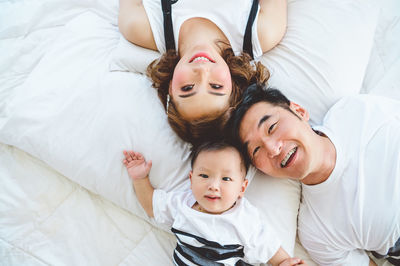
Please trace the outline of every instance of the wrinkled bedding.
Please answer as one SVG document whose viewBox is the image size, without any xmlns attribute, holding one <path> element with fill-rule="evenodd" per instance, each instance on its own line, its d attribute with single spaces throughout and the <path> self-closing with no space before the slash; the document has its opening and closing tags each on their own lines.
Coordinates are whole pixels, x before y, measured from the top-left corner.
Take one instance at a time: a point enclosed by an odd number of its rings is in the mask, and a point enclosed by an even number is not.
<svg viewBox="0 0 400 266">
<path fill-rule="evenodd" d="M 172 251 L 175 246 L 175 238 L 169 233 L 159 228 L 145 216 L 137 202 L 123 167 L 117 163 L 121 158 L 116 155 L 120 150 L 113 151 L 107 144 L 118 140 L 105 138 L 99 144 L 110 157 L 92 155 L 82 150 L 81 164 L 70 165 L 67 157 L 57 157 L 52 154 L 70 153 L 72 158 L 90 139 L 85 139 L 71 147 L 55 146 L 51 135 L 34 138 L 30 137 L 41 124 L 34 120 L 40 118 L 64 119 L 58 112 L 66 101 L 78 101 L 82 99 L 99 113 L 118 107 L 124 99 L 113 97 L 118 90 L 123 95 L 136 97 L 141 88 L 130 91 L 128 85 L 147 86 L 148 82 L 139 74 L 109 71 L 109 64 L 120 39 L 117 24 L 118 1 L 96 0 L 47 0 L 35 1 L 0 2 L 0 75 L 0 265 L 170 265 Z M 372 93 L 400 99 L 400 4 L 395 0 L 384 0 L 380 5 L 370 53 L 364 69 L 360 93 Z M 315 265 L 295 238 L 297 210 L 300 197 L 300 187 L 295 181 L 267 180 L 256 173 L 247 193 L 248 197 L 262 209 L 266 217 L 282 236 L 285 248 L 291 253 L 306 259 L 309 265 Z M 183 167 L 170 173 L 179 176 L 173 183 L 154 178 L 155 185 L 167 189 L 180 189 L 188 186 L 183 177 L 188 168 Z M 56 100 L 58 92 L 69 89 L 72 96 L 53 103 L 57 108 L 49 108 L 45 99 L 34 96 L 46 94 Z M 164 140 L 160 145 L 171 148 L 176 147 L 184 151 L 189 148 L 171 137 Z M 110 176 L 100 174 L 103 168 L 93 169 L 93 157 L 99 158 L 99 164 L 107 164 L 107 174 L 111 172 Z M 146 145 L 150 143 L 140 143 L 141 139 L 121 134 L 131 146 Z M 99 106 L 90 101 L 100 100 L 109 97 L 117 102 L 110 106 Z M 145 97 L 154 96 L 153 112 L 163 112 L 153 91 Z M 31 104 L 37 107 L 43 101 L 44 110 L 30 108 L 26 99 L 40 101 Z M 166 166 L 156 169 L 157 173 L 173 171 Z M 159 151 L 148 151 L 152 157 L 161 156 Z M 93 132 L 93 138 L 103 134 L 107 136 L 107 130 L 103 132 Z M 50 127 L 43 130 L 56 134 L 50 123 L 45 125 Z M 78 24 L 83 21 L 94 23 L 96 27 Z M 13 127 L 16 114 L 25 114 L 18 117 L 19 124 Z M 114 118 L 110 115 L 95 117 L 102 120 Z M 164 117 L 160 122 L 160 128 L 167 127 Z M 94 94 L 95 90 L 84 89 L 99 87 L 98 94 Z M 84 119 L 81 125 L 82 132 L 86 129 Z M 278 194 L 281 188 L 287 189 L 284 194 Z M 26 109 L 20 107 L 22 103 L 26 104 Z M 152 132 L 139 131 L 144 135 Z M 28 117 L 23 111 L 33 114 Z M 14 106 L 20 106 L 16 113 Z M 78 50 L 85 46 L 90 49 Z"/>
</svg>

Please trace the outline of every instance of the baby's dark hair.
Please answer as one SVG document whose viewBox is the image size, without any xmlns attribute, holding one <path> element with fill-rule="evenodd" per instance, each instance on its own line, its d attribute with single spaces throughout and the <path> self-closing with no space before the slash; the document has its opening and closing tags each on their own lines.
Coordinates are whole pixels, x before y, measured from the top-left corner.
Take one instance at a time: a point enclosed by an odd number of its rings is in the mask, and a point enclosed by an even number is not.
<svg viewBox="0 0 400 266">
<path fill-rule="evenodd" d="M 239 155 L 240 155 L 241 163 L 245 170 L 246 175 L 250 164 L 250 162 L 245 155 L 245 151 L 243 151 L 240 147 L 242 146 L 237 145 L 234 143 L 227 140 L 218 139 L 220 140 L 218 140 L 214 140 L 206 141 L 192 147 L 191 154 L 191 166 L 193 169 L 193 166 L 199 154 L 204 151 L 219 151 L 223 150 L 227 148 L 232 148 L 238 151 Z"/>
</svg>

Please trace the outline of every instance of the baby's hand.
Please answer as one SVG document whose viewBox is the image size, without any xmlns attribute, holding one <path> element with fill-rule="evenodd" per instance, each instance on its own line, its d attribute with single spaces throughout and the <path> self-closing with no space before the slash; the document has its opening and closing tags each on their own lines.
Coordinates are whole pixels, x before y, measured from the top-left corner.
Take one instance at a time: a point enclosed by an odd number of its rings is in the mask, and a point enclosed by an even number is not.
<svg viewBox="0 0 400 266">
<path fill-rule="evenodd" d="M 144 158 L 140 153 L 131 151 L 123 151 L 125 158 L 123 161 L 123 163 L 126 167 L 129 175 L 133 181 L 137 179 L 142 179 L 148 176 L 148 174 L 150 171 L 152 165 L 152 161 L 150 161 L 146 162 Z"/>
<path fill-rule="evenodd" d="M 297 266 L 301 266 L 299 265 L 305 266 L 307 265 L 304 260 L 303 260 L 296 258 L 288 258 L 286 259 L 278 265 L 281 266 L 292 266 L 296 265 Z"/>
</svg>

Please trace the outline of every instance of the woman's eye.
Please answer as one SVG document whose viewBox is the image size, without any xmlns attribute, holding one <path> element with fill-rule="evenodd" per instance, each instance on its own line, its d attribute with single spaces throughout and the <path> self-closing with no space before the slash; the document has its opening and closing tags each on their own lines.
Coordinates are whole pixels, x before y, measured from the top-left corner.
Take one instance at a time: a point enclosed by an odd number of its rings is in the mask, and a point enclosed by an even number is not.
<svg viewBox="0 0 400 266">
<path fill-rule="evenodd" d="M 222 180 L 226 181 L 230 181 L 233 180 L 229 177 L 223 177 Z"/>
<path fill-rule="evenodd" d="M 204 178 L 208 178 L 208 175 L 204 174 L 199 174 L 199 176 Z"/>
<path fill-rule="evenodd" d="M 194 85 L 187 85 L 181 88 L 182 91 L 187 92 L 191 90 L 192 90 L 193 86 Z"/>
<path fill-rule="evenodd" d="M 273 124 L 269 127 L 268 131 L 269 135 L 275 127 L 277 123 L 277 122 Z"/>
<path fill-rule="evenodd" d="M 221 89 L 223 86 L 216 84 L 210 84 L 210 86 L 214 89 Z"/>
</svg>

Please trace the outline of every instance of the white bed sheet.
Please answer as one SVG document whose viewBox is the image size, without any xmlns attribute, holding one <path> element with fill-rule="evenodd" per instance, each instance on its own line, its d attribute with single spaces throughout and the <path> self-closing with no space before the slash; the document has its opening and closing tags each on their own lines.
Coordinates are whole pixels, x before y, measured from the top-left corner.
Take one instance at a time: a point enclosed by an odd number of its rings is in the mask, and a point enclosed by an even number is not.
<svg viewBox="0 0 400 266">
<path fill-rule="evenodd" d="M 82 173 L 63 177 L 47 164 L 54 164 L 50 155 L 46 164 L 20 150 L 0 143 L 0 176 L 1 180 L 0 199 L 0 262 L 5 265 L 164 265 L 172 264 L 171 256 L 175 241 L 171 234 L 158 229 L 143 219 L 143 212 L 135 201 L 131 186 L 127 198 L 123 198 L 124 206 L 129 212 L 99 196 L 84 189 L 85 185 L 109 199 L 114 197 L 103 190 L 97 190 L 96 183 L 86 184 L 85 180 L 94 180 Z M 109 73 L 107 55 L 118 38 L 115 14 L 116 7 L 112 5 L 110 14 L 105 14 L 100 1 L 89 3 L 81 2 L 72 4 L 61 1 L 38 3 L 25 2 L 14 3 L 11 9 L 5 2 L 5 9 L 0 8 L 4 13 L 23 7 L 28 16 L 21 15 L 25 20 L 14 23 L 10 16 L 0 24 L 0 46 L 12 53 L 2 54 L 0 70 L 0 128 L 7 119 L 9 102 L 23 94 L 35 95 L 43 90 L 56 84 L 49 95 L 58 94 L 60 88 L 71 88 L 71 93 L 77 93 L 79 89 L 93 88 L 98 80 L 109 82 L 106 86 L 113 90 L 113 79 L 104 77 L 117 76 L 118 82 L 132 83 L 133 77 L 128 73 Z M 294 243 L 296 214 L 289 199 L 282 203 L 278 202 L 280 192 L 279 185 L 287 183 L 293 190 L 294 203 L 299 199 L 299 185 L 292 181 L 270 181 L 260 179 L 248 188 L 252 191 L 254 201 L 260 201 L 258 195 L 262 194 L 278 195 L 275 201 L 269 201 L 271 216 L 275 213 L 284 215 L 277 219 L 271 218 L 284 232 L 283 246 L 292 254 Z M 92 29 L 86 25 L 79 25 L 83 18 L 92 23 L 108 21 L 114 27 L 107 32 L 107 36 L 85 31 Z M 92 44 L 96 45 L 79 59 L 75 56 Z M 78 29 L 82 38 L 68 39 L 70 33 Z M 62 38 L 65 50 L 53 50 L 54 43 L 60 43 Z M 58 165 L 58 170 L 68 174 L 68 163 Z M 28 141 L 27 146 L 33 148 L 33 155 L 40 145 Z M 258 189 L 269 185 L 271 193 Z M 33 86 L 32 78 L 44 86 Z M 53 105 L 63 106 L 62 99 Z M 73 64 L 67 60 L 75 55 Z M 53 108 L 42 113 L 46 116 L 46 112 L 59 109 Z M 154 101 L 159 103 L 154 91 Z M 79 145 L 69 148 L 79 150 Z M 99 44 L 103 45 L 102 50 L 98 50 Z M 53 16 L 48 15 L 50 11 L 54 11 Z M 47 136 L 42 136 L 45 144 Z M 126 173 L 124 179 L 129 184 Z M 138 143 L 145 146 L 150 143 Z M 47 73 L 54 73 L 50 78 Z M 290 204 L 286 211 L 285 204 Z M 35 15 L 31 17 L 29 10 Z M 64 79 L 66 73 L 70 76 Z M 85 42 L 78 45 L 80 40 Z"/>
<path fill-rule="evenodd" d="M 0 143 L 0 265 L 171 265 L 171 256 L 175 243 L 174 236 L 157 228 L 135 215 L 94 194 L 63 176 L 41 161 L 14 147 Z M 0 48 L 10 53 L 0 53 L 0 119 L 8 101 L 29 76 L 61 32 L 65 23 L 84 12 L 90 11 L 115 23 L 115 1 L 59 1 L 3 3 L 0 6 Z M 400 6 L 396 0 L 386 0 L 376 32 L 374 45 L 363 86 L 363 93 L 375 93 L 400 98 Z M 17 13 L 12 17 L 4 15 L 11 10 L 15 10 L 15 4 L 24 6 L 28 11 L 27 5 L 37 12 Z M 314 265 L 302 247 L 297 243 L 294 253 L 308 260 L 309 265 Z M 33 18 L 30 14 L 37 14 Z"/>
</svg>

